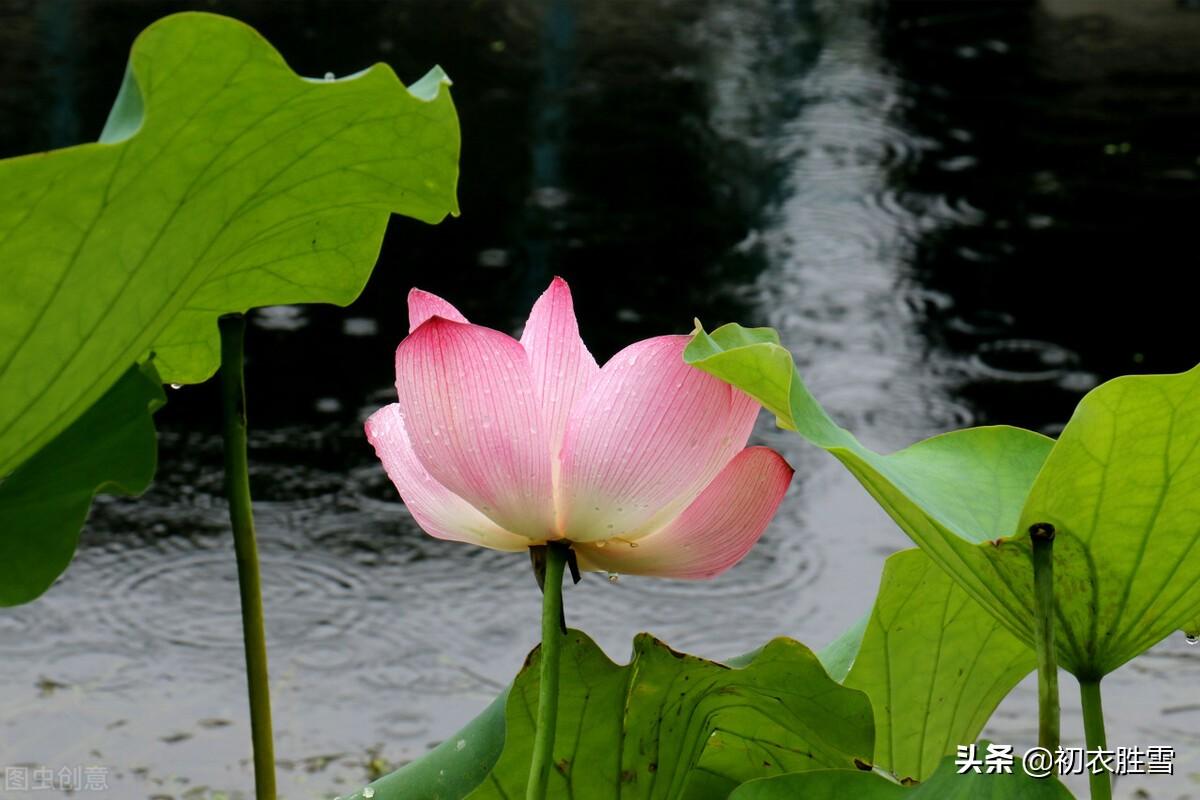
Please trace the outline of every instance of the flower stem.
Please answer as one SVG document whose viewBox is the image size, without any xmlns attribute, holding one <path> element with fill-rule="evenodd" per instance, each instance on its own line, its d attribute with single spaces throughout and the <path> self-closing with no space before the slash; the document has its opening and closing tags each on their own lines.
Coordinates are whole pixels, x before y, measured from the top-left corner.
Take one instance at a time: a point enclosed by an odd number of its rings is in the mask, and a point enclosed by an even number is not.
<svg viewBox="0 0 1200 800">
<path fill-rule="evenodd" d="M 1086 744 L 1088 752 L 1107 749 L 1099 678 L 1094 680 L 1079 678 L 1080 685 Z M 1098 772 L 1089 772 L 1091 800 L 1112 800 L 1111 778 L 1107 769 L 1100 768 Z"/>
<path fill-rule="evenodd" d="M 543 588 L 542 635 L 540 658 L 540 675 L 537 725 L 525 800 L 545 800 L 556 730 L 559 686 L 561 647 L 565 632 L 563 626 L 562 580 L 570 546 L 555 541 L 546 546 Z"/>
<path fill-rule="evenodd" d="M 1053 546 L 1055 535 L 1054 527 L 1046 523 L 1037 523 L 1030 528 L 1035 594 L 1035 629 L 1039 693 L 1039 745 L 1055 753 L 1060 745 L 1060 704 L 1054 623 L 1056 610 L 1053 577 Z"/>
<path fill-rule="evenodd" d="M 224 426 L 225 479 L 237 562 L 248 686 L 257 800 L 276 800 L 276 789 L 268 674 L 259 566 L 248 478 L 247 441 L 243 371 L 243 348 L 245 321 L 241 314 L 223 316 L 219 321 L 222 362 L 221 366 Z"/>
</svg>

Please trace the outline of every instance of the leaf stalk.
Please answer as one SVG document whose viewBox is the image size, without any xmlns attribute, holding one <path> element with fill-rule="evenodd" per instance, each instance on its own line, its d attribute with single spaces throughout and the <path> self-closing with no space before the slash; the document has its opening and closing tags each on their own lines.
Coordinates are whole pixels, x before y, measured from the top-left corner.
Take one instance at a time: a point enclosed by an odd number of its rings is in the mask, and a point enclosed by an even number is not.
<svg viewBox="0 0 1200 800">
<path fill-rule="evenodd" d="M 245 320 L 240 313 L 220 318 L 222 397 L 223 401 L 225 481 L 237 563 L 249 699 L 256 795 L 257 800 L 276 800 L 276 784 L 266 646 L 260 572 L 248 476 L 247 435 L 244 380 L 244 342 Z"/>
<path fill-rule="evenodd" d="M 1093 680 L 1080 678 L 1079 682 L 1081 694 L 1086 746 L 1089 753 L 1107 749 L 1106 736 L 1099 678 Z M 1089 770 L 1089 779 L 1091 800 L 1112 800 L 1111 777 L 1109 771 L 1102 766 L 1095 772 Z"/>
<path fill-rule="evenodd" d="M 1035 633 L 1038 670 L 1039 706 L 1039 746 L 1056 753 L 1060 745 L 1060 701 L 1054 625 L 1056 612 L 1053 575 L 1053 547 L 1056 530 L 1049 523 L 1037 523 L 1029 529 L 1031 539 L 1035 597 Z"/>
</svg>

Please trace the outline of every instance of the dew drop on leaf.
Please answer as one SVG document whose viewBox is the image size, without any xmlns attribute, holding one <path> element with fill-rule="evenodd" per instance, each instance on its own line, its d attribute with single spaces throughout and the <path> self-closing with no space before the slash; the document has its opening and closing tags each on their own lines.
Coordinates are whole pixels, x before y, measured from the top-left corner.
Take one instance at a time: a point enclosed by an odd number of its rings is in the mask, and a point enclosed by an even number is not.
<svg viewBox="0 0 1200 800">
<path fill-rule="evenodd" d="M 373 798 L 375 794 L 374 788 L 368 786 L 363 788 L 362 794 L 364 798 Z"/>
</svg>

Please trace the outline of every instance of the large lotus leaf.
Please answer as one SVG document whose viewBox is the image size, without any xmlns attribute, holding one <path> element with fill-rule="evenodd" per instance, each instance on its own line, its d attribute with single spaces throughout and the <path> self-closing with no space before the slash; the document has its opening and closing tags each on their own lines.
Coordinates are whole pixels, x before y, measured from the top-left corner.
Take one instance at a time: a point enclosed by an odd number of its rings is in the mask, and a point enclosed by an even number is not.
<svg viewBox="0 0 1200 800">
<path fill-rule="evenodd" d="M 1020 680 L 1037 666 L 1035 652 L 1001 625 L 986 609 L 969 597 L 963 588 L 919 549 L 900 552 L 887 559 L 875 605 L 848 673 L 840 683 L 867 693 L 874 710 L 876 737 L 874 764 L 903 779 L 926 780 L 933 773 L 944 756 L 954 753 L 958 745 L 974 742 L 998 704 Z"/>
<path fill-rule="evenodd" d="M 1033 652 L 1004 628 L 919 549 L 895 554 L 888 559 L 873 611 L 817 655 L 824 669 L 834 680 L 866 693 L 872 704 L 876 730 L 874 763 L 904 777 L 925 778 L 956 745 L 974 740 L 1001 699 L 1036 664 Z M 504 710 L 507 691 L 467 726 L 425 756 L 372 784 L 378 798 L 404 798 L 408 800 L 461 800 L 484 779 L 501 752 L 505 737 Z M 763 652 L 762 648 L 724 662 L 741 668 L 751 664 Z"/>
<path fill-rule="evenodd" d="M 13 605 L 35 598 L 65 569 L 74 552 L 80 530 L 93 496 L 100 491 L 136 495 L 145 489 L 152 478 L 156 463 L 155 432 L 150 414 L 164 402 L 162 386 L 151 364 L 130 368 L 107 393 L 49 445 L 27 461 L 0 486 L 0 606 Z M 36 531 L 36 537 L 9 535 L 21 531 Z"/>
<path fill-rule="evenodd" d="M 678 653 L 648 635 L 636 638 L 632 660 L 626 667 L 613 664 L 585 634 L 571 630 L 563 647 L 558 723 L 549 796 L 577 798 L 725 798 L 733 787 L 750 778 L 823 767 L 852 767 L 869 762 L 873 741 L 871 706 L 863 693 L 839 686 L 829 678 L 812 652 L 792 640 L 778 639 L 766 645 L 745 667 L 735 668 Z M 538 697 L 540 649 L 533 652 L 513 685 L 507 701 L 503 752 L 485 781 L 469 797 L 473 800 L 523 796 L 531 757 Z M 372 784 L 376 800 L 435 796 L 458 797 L 453 791 L 431 794 L 428 783 L 404 781 L 401 772 Z M 456 750 L 474 745 L 465 730 L 453 743 Z"/>
<path fill-rule="evenodd" d="M 1056 527 L 1054 571 L 1058 601 L 1066 618 L 1063 626 L 1076 659 L 1086 667 L 1080 677 L 1100 678 L 1181 627 L 1189 631 L 1200 609 L 1200 369 L 1176 375 L 1127 376 L 1107 382 L 1089 393 L 1080 403 L 1048 459 L 1021 512 L 1021 527 L 1048 521 Z"/>
<path fill-rule="evenodd" d="M 1112 670 L 1200 614 L 1200 523 L 1200 451 L 1200 398 L 1197 369 L 1181 375 L 1125 377 L 1100 386 L 1084 397 L 1058 443 L 1032 432 L 1010 427 L 973 428 L 937 436 L 890 455 L 875 454 L 835 424 L 808 391 L 774 331 L 731 325 L 708 334 L 699 329 L 684 357 L 691 363 L 767 402 L 788 427 L 837 456 L 920 547 L 1017 636 L 1032 644 L 1032 575 L 1027 527 L 1042 520 L 1056 525 L 1055 570 L 1059 663 L 1080 677 L 1097 677 Z"/>
<path fill-rule="evenodd" d="M 929 780 L 914 787 L 908 787 L 892 782 L 876 773 L 844 770 L 820 770 L 755 780 L 742 785 L 729 796 L 729 800 L 892 800 L 1071 800 L 1072 794 L 1055 778 L 1033 778 L 1022 770 L 1018 759 L 1011 773 L 977 773 L 970 771 L 959 775 L 953 756 L 945 758 Z"/>
<path fill-rule="evenodd" d="M 391 212 L 433 223 L 455 210 L 459 137 L 455 112 L 438 69 L 407 91 L 384 64 L 340 80 L 310 80 L 295 75 L 271 46 L 249 26 L 213 14 L 187 13 L 167 17 L 148 28 L 134 43 L 126 78 L 100 142 L 0 161 L 0 412 L 0 480 L 43 449 L 104 396 L 128 368 L 151 355 L 164 382 L 202 382 L 219 366 L 217 316 L 260 305 L 305 302 L 349 303 L 359 294 L 375 262 Z M 41 519 L 9 507 L 0 538 L 64 541 L 78 530 L 42 530 Z M 142 439 L 129 439 L 111 452 L 149 445 Z M 122 468 L 114 462 L 110 481 Z"/>
</svg>

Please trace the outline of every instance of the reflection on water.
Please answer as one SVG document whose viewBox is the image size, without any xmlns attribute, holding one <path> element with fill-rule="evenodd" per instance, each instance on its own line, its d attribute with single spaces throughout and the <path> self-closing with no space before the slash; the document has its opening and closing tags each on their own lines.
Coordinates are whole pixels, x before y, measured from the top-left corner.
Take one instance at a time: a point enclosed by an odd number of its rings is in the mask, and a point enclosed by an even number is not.
<svg viewBox="0 0 1200 800">
<path fill-rule="evenodd" d="M 1164 3 L 1173 32 L 1151 63 L 1136 61 L 1148 33 L 1113 7 L 1077 0 L 1022 4 L 711 2 L 570 4 L 499 5 L 376 3 L 287 6 L 258 2 L 212 4 L 260 26 L 303 74 L 350 73 L 369 57 L 387 58 L 408 78 L 439 60 L 452 76 L 464 128 L 462 218 L 432 229 L 398 219 L 370 288 L 351 309 L 276 307 L 255 311 L 248 346 L 252 460 L 284 797 L 319 797 L 362 785 L 373 759 L 409 760 L 471 718 L 511 678 L 535 640 L 538 599 L 525 559 L 436 541 L 412 525 L 361 435 L 361 419 L 392 398 L 391 352 L 406 330 L 402 294 L 413 282 L 451 297 L 475 320 L 512 330 L 550 273 L 563 273 L 574 286 L 584 335 L 601 360 L 634 338 L 731 320 L 778 327 L 818 397 L 869 445 L 888 450 L 953 427 L 1007 421 L 1055 433 L 1078 396 L 1100 380 L 1126 370 L 1181 370 L 1197 358 L 1193 340 L 1164 323 L 1183 308 L 1170 263 L 1155 260 L 1188 235 L 1178 207 L 1196 199 L 1195 147 L 1155 125 L 1200 119 L 1195 18 Z M 98 502 L 72 570 L 40 601 L 0 614 L 0 762 L 109 765 L 118 796 L 181 796 L 250 785 L 234 557 L 222 497 L 214 386 L 175 391 L 160 418 L 162 468 L 146 498 Z M 708 585 L 591 575 L 566 593 L 568 620 L 590 631 L 614 658 L 625 658 L 633 633 L 648 629 L 678 648 L 715 656 L 739 653 L 783 632 L 820 647 L 867 610 L 884 556 L 909 544 L 840 466 L 761 419 L 755 438 L 784 452 L 798 477 L 762 544 L 734 571 Z M 44 94 L 59 103 L 26 124 L 0 127 L 5 154 L 51 146 L 72 127 L 98 129 L 133 32 L 178 3 L 62 3 L 57 15 L 2 6 L 0 70 L 18 76 L 0 99 L 5 120 L 25 119 Z M 1119 797 L 1188 797 L 1200 767 L 1199 655 L 1178 636 L 1105 681 L 1113 745 L 1175 745 L 1179 777 L 1119 781 Z M 1024 683 L 1002 707 L 987 735 L 1019 746 L 1033 743 L 1036 691 Z M 1149 241 L 1135 288 L 1107 271 L 1138 252 L 1129 236 Z M 1128 327 L 1103 318 L 1123 294 Z M 1078 719 L 1078 705 L 1065 690 L 1067 720 Z M 1153 97 L 1133 118 L 1132 95 Z M 1083 736 L 1069 720 L 1063 735 L 1074 744 Z M 1089 60 L 1100 52 L 1120 77 Z"/>
</svg>

